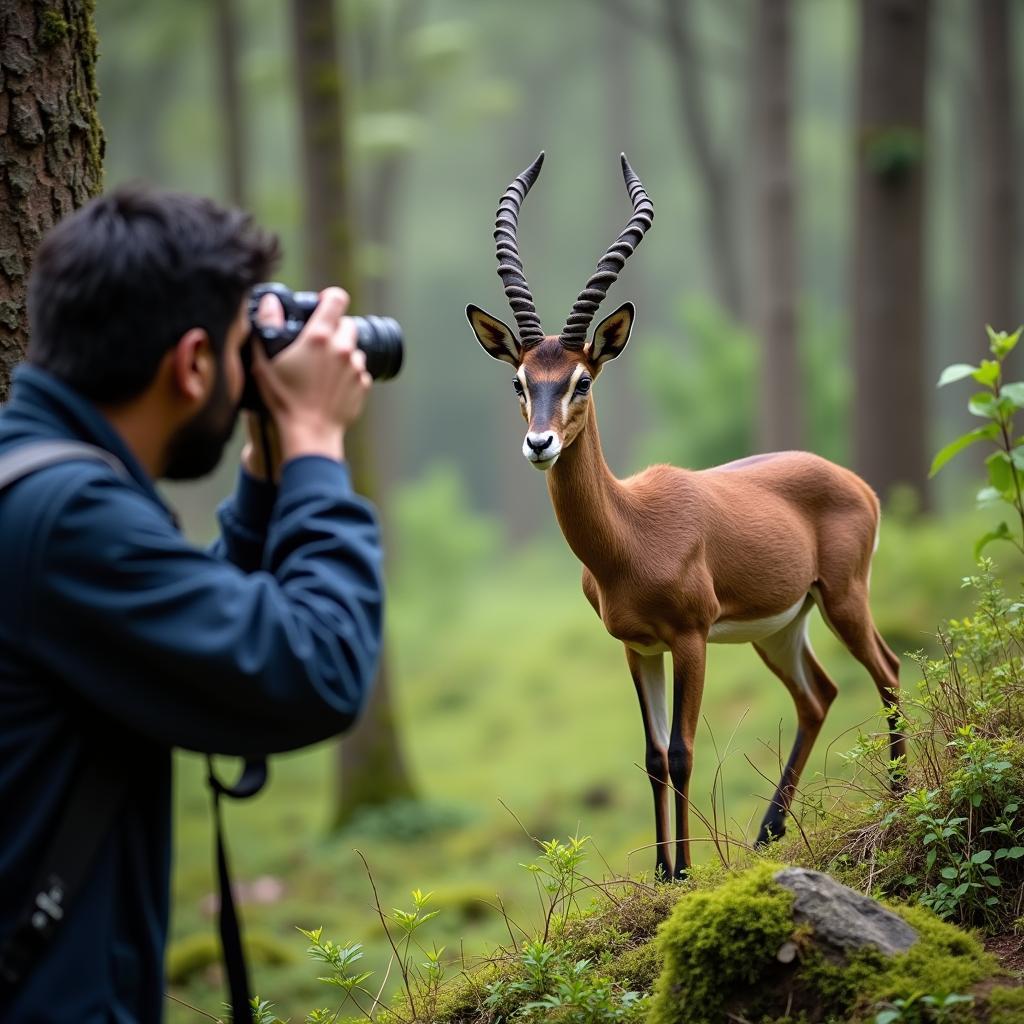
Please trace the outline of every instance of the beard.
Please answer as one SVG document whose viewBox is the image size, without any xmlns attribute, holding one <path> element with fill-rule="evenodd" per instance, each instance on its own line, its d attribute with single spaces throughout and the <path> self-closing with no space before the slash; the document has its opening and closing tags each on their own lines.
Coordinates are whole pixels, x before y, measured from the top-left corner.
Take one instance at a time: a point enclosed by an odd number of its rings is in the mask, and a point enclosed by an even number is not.
<svg viewBox="0 0 1024 1024">
<path fill-rule="evenodd" d="M 164 477 L 170 480 L 194 480 L 205 476 L 214 470 L 220 461 L 225 447 L 233 433 L 239 410 L 239 403 L 231 400 L 227 390 L 226 374 L 223 367 L 219 365 L 211 395 L 201 410 L 175 433 L 170 440 Z"/>
</svg>

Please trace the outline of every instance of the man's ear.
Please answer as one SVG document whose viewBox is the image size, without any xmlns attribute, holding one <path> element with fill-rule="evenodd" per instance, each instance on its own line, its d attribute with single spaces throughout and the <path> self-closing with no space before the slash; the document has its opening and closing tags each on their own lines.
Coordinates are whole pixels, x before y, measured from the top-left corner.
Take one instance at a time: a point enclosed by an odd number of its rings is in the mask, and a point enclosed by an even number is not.
<svg viewBox="0 0 1024 1024">
<path fill-rule="evenodd" d="M 217 360 L 208 334 L 203 328 L 192 328 L 182 335 L 175 346 L 168 354 L 171 361 L 172 382 L 180 395 L 197 404 L 204 404 L 212 390 L 217 369 Z"/>
<path fill-rule="evenodd" d="M 467 317 L 479 343 L 490 356 L 506 362 L 518 368 L 521 362 L 521 348 L 511 329 L 504 323 L 473 304 L 469 304 L 466 309 Z"/>
<path fill-rule="evenodd" d="M 615 358 L 621 353 L 629 339 L 635 315 L 635 306 L 630 302 L 626 302 L 601 322 L 597 328 L 590 346 L 590 358 L 599 365 Z"/>
</svg>

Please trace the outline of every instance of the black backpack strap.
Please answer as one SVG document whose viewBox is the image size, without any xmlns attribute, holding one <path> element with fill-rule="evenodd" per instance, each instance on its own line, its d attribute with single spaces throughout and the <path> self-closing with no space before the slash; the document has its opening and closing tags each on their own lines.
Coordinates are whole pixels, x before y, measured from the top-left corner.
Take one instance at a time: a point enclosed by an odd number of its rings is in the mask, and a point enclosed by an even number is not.
<svg viewBox="0 0 1024 1024">
<path fill-rule="evenodd" d="M 33 884 L 31 900 L 15 928 L 0 948 L 0 995 L 7 996 L 25 979 L 54 936 L 68 909 L 91 872 L 102 844 L 109 834 L 115 818 L 124 802 L 128 787 L 127 777 L 117 772 L 111 758 L 93 750 L 74 782 L 58 828 L 41 862 L 42 867 Z"/>
<path fill-rule="evenodd" d="M 14 930 L 0 946 L 0 995 L 8 996 L 27 975 L 55 933 L 66 912 L 66 908 L 88 876 L 101 846 L 123 801 L 128 781 L 116 771 L 112 760 L 92 750 L 73 785 L 59 825 L 32 886 L 30 900 Z M 80 441 L 53 439 L 25 443 L 0 455 L 0 491 L 33 472 L 61 462 L 84 458 L 103 462 L 126 476 L 128 471 L 115 456 L 101 448 Z"/>
<path fill-rule="evenodd" d="M 69 439 L 49 439 L 29 442 L 10 449 L 0 456 L 0 491 L 24 477 L 49 466 L 78 459 L 88 459 L 104 462 L 121 474 L 127 476 L 128 472 L 121 461 L 108 451 L 88 443 Z"/>
</svg>

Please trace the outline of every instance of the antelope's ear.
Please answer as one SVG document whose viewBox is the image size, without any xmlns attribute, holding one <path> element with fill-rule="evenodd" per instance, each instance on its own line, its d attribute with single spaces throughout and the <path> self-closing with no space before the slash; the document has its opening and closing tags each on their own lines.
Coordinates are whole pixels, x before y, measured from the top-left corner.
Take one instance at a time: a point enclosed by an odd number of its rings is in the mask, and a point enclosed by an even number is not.
<svg viewBox="0 0 1024 1024">
<path fill-rule="evenodd" d="M 589 356 L 595 363 L 602 364 L 615 358 L 621 353 L 629 339 L 635 314 L 635 306 L 630 302 L 626 302 L 601 322 L 597 328 L 589 348 Z"/>
<path fill-rule="evenodd" d="M 490 356 L 508 363 L 518 368 L 521 362 L 521 350 L 518 341 L 510 328 L 504 323 L 471 303 L 466 309 L 467 317 L 479 343 Z"/>
</svg>

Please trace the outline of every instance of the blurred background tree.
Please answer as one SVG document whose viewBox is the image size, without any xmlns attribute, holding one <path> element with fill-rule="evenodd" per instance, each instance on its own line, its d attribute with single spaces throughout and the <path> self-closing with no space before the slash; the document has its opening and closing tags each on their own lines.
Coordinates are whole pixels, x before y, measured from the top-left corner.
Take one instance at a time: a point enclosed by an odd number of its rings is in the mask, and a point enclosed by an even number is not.
<svg viewBox="0 0 1024 1024">
<path fill-rule="evenodd" d="M 927 375 L 925 352 L 925 171 L 931 157 L 925 110 L 930 0 L 864 0 L 861 5 L 861 39 L 858 81 L 856 220 L 853 278 L 853 337 L 855 377 L 854 466 L 885 500 L 896 485 L 910 486 L 923 501 L 928 454 L 926 404 Z"/>
<path fill-rule="evenodd" d="M 356 303 L 362 290 L 355 256 L 356 240 L 355 209 L 350 170 L 351 103 L 348 63 L 339 61 L 341 50 L 338 25 L 345 26 L 344 15 L 337 21 L 333 0 L 297 0 L 292 4 L 293 66 L 296 78 L 303 175 L 303 236 L 306 241 L 305 276 L 309 288 L 320 289 L 334 282 L 343 282 Z M 373 690 L 359 723 L 338 747 L 340 776 L 332 822 L 339 829 L 360 809 L 414 796 L 391 704 L 391 661 L 385 645 Z M 386 454 L 367 421 L 347 433 L 345 454 L 353 470 L 353 486 L 383 508 L 383 496 L 373 469 Z"/>
</svg>

